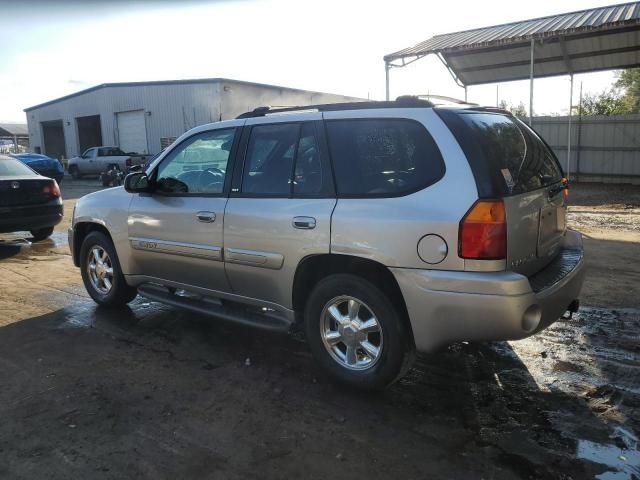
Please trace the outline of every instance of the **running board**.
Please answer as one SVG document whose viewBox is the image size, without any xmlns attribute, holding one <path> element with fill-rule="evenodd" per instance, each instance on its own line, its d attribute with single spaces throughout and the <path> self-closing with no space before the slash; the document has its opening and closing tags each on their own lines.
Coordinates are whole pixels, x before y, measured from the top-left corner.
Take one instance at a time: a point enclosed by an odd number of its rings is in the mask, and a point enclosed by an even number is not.
<svg viewBox="0 0 640 480">
<path fill-rule="evenodd" d="M 182 295 L 176 294 L 176 290 L 154 284 L 143 284 L 138 287 L 138 293 L 148 299 L 201 314 L 213 317 L 221 320 L 255 328 L 271 331 L 287 333 L 291 331 L 292 324 L 286 319 L 278 315 L 276 311 L 270 310 L 266 313 L 259 313 L 249 307 L 240 304 L 227 301 L 223 302 L 217 299 L 191 294 Z"/>
</svg>

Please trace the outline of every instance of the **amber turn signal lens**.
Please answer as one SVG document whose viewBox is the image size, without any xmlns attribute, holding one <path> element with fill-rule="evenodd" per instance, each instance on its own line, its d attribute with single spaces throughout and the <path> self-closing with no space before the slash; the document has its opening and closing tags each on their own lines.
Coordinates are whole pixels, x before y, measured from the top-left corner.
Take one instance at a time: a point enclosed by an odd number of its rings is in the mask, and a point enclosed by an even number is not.
<svg viewBox="0 0 640 480">
<path fill-rule="evenodd" d="M 460 223 L 459 230 L 459 256 L 466 259 L 502 259 L 506 258 L 507 246 L 506 215 L 503 200 L 478 200 L 467 213 Z"/>
</svg>

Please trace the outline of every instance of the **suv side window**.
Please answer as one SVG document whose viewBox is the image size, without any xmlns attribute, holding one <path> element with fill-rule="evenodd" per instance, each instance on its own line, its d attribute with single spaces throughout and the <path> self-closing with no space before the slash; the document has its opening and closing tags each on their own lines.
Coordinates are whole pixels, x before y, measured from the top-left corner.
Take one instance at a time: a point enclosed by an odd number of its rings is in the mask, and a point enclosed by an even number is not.
<svg viewBox="0 0 640 480">
<path fill-rule="evenodd" d="M 322 156 L 320 142 L 317 135 L 315 123 L 307 122 L 302 125 L 297 152 L 293 183 L 293 190 L 294 196 L 318 195 L 324 193 L 328 193 L 331 189 L 331 173 Z"/>
<path fill-rule="evenodd" d="M 247 150 L 243 175 L 242 188 L 243 193 L 266 195 L 289 196 L 291 188 L 290 180 L 293 169 L 293 164 L 300 125 L 295 123 L 259 125 L 252 128 Z"/>
<path fill-rule="evenodd" d="M 419 122 L 407 119 L 349 119 L 326 121 L 330 151 L 335 172 L 338 195 L 344 197 L 386 197 L 406 195 L 427 187 L 444 177 L 445 167 L 443 158 L 431 135 Z"/>
<path fill-rule="evenodd" d="M 87 149 L 82 155 L 82 158 L 94 158 L 95 156 L 96 149 L 94 148 L 89 148 L 91 149 Z"/>
<path fill-rule="evenodd" d="M 109 151 L 110 149 L 105 147 L 103 148 L 99 148 L 98 151 L 98 156 L 100 157 L 104 156 L 108 156 L 110 155 Z"/>
<path fill-rule="evenodd" d="M 222 194 L 230 154 L 236 132 L 236 128 L 230 128 L 199 133 L 185 140 L 164 158 L 158 167 L 155 179 L 156 189 L 159 193 L 180 194 Z"/>
<path fill-rule="evenodd" d="M 323 145 L 319 137 L 315 121 L 299 123 L 285 123 L 254 126 L 251 131 L 246 152 L 242 182 L 242 192 L 251 196 L 286 197 L 320 197 L 333 193 L 333 188 L 330 169 L 327 163 L 326 154 L 322 149 Z"/>
</svg>

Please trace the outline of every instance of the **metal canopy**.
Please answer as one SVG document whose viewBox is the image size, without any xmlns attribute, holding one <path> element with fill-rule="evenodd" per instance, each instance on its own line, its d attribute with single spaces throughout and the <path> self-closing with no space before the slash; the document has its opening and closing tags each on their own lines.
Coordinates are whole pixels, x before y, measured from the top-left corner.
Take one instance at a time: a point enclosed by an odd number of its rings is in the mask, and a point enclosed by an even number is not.
<svg viewBox="0 0 640 480">
<path fill-rule="evenodd" d="M 417 45 L 388 55 L 384 57 L 387 68 L 404 66 L 429 54 L 435 54 L 440 58 L 461 86 L 526 79 L 530 78 L 532 46 L 535 51 L 535 78 L 640 66 L 640 2 L 631 2 L 494 26 L 435 36 Z"/>
</svg>

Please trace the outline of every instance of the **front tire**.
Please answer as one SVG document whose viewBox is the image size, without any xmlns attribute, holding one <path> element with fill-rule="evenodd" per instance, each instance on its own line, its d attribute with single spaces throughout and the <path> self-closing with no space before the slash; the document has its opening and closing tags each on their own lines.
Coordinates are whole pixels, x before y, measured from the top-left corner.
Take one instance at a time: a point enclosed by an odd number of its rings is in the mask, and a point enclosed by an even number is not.
<svg viewBox="0 0 640 480">
<path fill-rule="evenodd" d="M 346 274 L 336 274 L 321 280 L 313 290 L 306 305 L 304 318 L 306 335 L 313 355 L 330 375 L 342 382 L 361 389 L 378 389 L 386 387 L 402 376 L 410 366 L 412 353 L 401 315 L 390 300 L 378 287 L 358 276 Z"/>
<path fill-rule="evenodd" d="M 33 237 L 33 241 L 36 242 L 42 241 L 46 239 L 53 233 L 54 229 L 54 227 L 48 227 L 44 228 L 35 230 L 31 230 L 30 233 Z"/>
<path fill-rule="evenodd" d="M 111 240 L 103 232 L 93 232 L 89 233 L 82 244 L 80 254 L 80 263 L 82 279 L 87 291 L 94 301 L 100 305 L 107 307 L 120 307 L 132 301 L 137 296 L 137 290 L 126 283 L 120 267 L 116 251 Z"/>
</svg>

